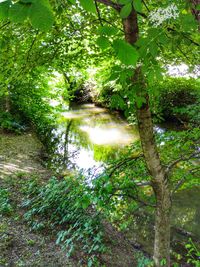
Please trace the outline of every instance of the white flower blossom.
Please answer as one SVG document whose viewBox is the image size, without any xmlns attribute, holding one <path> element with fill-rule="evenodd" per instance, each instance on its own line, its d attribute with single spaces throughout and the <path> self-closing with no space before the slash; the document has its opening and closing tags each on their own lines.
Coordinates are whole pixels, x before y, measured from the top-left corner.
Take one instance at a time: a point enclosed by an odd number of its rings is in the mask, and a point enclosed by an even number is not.
<svg viewBox="0 0 200 267">
<path fill-rule="evenodd" d="M 151 12 L 149 16 L 149 19 L 152 24 L 156 27 L 160 26 L 163 22 L 169 19 L 176 19 L 179 15 L 179 11 L 176 5 L 174 4 L 172 4 L 165 8 L 159 8 L 156 10 Z"/>
</svg>

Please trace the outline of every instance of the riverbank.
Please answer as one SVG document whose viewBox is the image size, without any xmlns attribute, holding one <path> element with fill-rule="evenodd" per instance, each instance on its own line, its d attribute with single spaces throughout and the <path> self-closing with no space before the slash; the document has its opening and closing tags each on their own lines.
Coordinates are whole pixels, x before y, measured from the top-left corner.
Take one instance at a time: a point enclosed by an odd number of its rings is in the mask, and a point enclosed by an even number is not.
<svg viewBox="0 0 200 267">
<path fill-rule="evenodd" d="M 10 203 L 5 200 L 2 204 L 10 210 L 1 210 L 0 217 L 0 266 L 59 266 L 76 266 L 76 262 L 74 260 L 68 259 L 60 247 L 55 244 L 54 239 L 55 239 L 52 233 L 44 233 L 31 231 L 28 225 L 24 222 L 23 215 L 24 211 L 20 207 L 23 197 L 23 186 L 30 178 L 36 177 L 43 180 L 48 179 L 52 173 L 43 166 L 40 157 L 40 153 L 42 146 L 35 135 L 36 134 L 30 132 L 22 135 L 6 134 L 0 134 L 0 178 L 1 202 L 3 202 L 3 196 L 2 192 L 8 192 Z"/>
<path fill-rule="evenodd" d="M 66 251 L 63 251 L 60 246 L 55 244 L 56 237 L 53 231 L 32 231 L 25 221 L 23 216 L 25 211 L 21 206 L 23 199 L 26 186 L 30 179 L 38 179 L 45 184 L 52 174 L 49 170 L 45 168 L 42 162 L 41 157 L 42 144 L 38 140 L 35 134 L 31 132 L 22 135 L 4 134 L 0 133 L 0 185 L 1 195 L 0 199 L 1 203 L 0 218 L 0 266 L 23 266 L 54 267 L 79 266 L 78 263 L 84 255 L 80 251 L 76 251 L 72 258 L 68 259 L 66 255 Z M 101 261 L 105 266 L 122 267 L 132 267 L 135 261 L 134 256 L 136 252 L 131 244 L 118 232 L 109 224 L 105 224 L 106 244 L 109 248 L 108 252 L 101 256 Z M 4 211 L 2 208 L 2 203 L 5 207 Z M 80 266 L 86 266 L 84 264 Z"/>
</svg>

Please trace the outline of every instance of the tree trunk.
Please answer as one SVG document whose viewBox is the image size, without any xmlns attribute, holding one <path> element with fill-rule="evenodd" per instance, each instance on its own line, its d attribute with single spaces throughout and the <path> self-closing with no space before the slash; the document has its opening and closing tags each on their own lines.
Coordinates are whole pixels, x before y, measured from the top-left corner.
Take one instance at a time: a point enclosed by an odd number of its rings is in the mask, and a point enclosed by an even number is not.
<svg viewBox="0 0 200 267">
<path fill-rule="evenodd" d="M 192 12 L 199 24 L 199 31 L 200 29 L 200 11 L 196 8 L 198 4 L 199 6 L 200 4 L 200 0 L 189 0 L 189 1 L 192 5 Z"/>
<path fill-rule="evenodd" d="M 148 101 L 148 97 L 146 97 L 146 103 L 142 107 L 137 109 L 138 124 L 139 130 L 143 151 L 148 169 L 152 177 L 152 184 L 156 199 L 155 227 L 154 255 L 155 266 L 160 267 L 162 262 L 165 262 L 164 266 L 170 266 L 170 219 L 171 203 L 170 192 L 168 184 L 168 180 L 166 176 L 165 171 L 161 164 L 157 149 L 153 132 L 153 127 L 150 109 Z"/>
<path fill-rule="evenodd" d="M 143 151 L 148 170 L 152 177 L 152 184 L 156 199 L 155 227 L 154 255 L 154 261 L 156 267 L 165 266 L 170 266 L 170 215 L 171 205 L 170 192 L 168 184 L 168 180 L 165 173 L 165 170 L 162 165 L 159 157 L 153 131 L 153 126 L 150 108 L 149 103 L 149 99 L 144 80 L 141 73 L 140 67 L 138 67 L 135 72 L 133 77 L 133 81 L 140 89 L 139 96 L 143 96 L 147 101 L 140 107 L 137 106 L 137 113 L 139 132 Z M 137 13 L 133 10 L 129 16 L 129 17 L 123 20 L 123 23 L 126 41 L 132 45 L 138 40 L 138 36 L 139 32 L 137 20 Z"/>
</svg>

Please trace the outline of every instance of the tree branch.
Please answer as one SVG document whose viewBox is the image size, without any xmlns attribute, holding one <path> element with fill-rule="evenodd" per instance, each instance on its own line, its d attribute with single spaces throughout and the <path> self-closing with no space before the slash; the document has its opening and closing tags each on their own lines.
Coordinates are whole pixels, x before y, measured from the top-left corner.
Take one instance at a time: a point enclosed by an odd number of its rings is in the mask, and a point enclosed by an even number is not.
<svg viewBox="0 0 200 267">
<path fill-rule="evenodd" d="M 118 4 L 113 2 L 110 0 L 95 0 L 98 2 L 103 4 L 107 6 L 109 6 L 113 8 L 119 12 L 121 9 L 121 5 Z"/>
<path fill-rule="evenodd" d="M 180 179 L 174 188 L 171 194 L 172 195 L 185 183 L 186 179 L 186 175 L 181 179 Z M 196 174 L 194 173 L 200 171 L 200 167 L 195 167 L 197 168 L 194 168 L 188 171 L 187 173 L 192 174 Z"/>
<path fill-rule="evenodd" d="M 155 208 L 156 206 L 152 204 L 148 203 L 147 203 L 144 201 L 135 196 L 131 195 L 127 193 L 115 193 L 110 196 L 112 197 L 116 196 L 121 197 L 126 197 L 130 198 L 139 203 L 143 205 L 144 206 L 149 206 Z"/>
<path fill-rule="evenodd" d="M 121 161 L 113 167 L 113 168 L 109 174 L 109 177 L 111 177 L 117 169 L 121 168 L 121 167 L 131 161 L 136 160 L 137 160 L 143 157 L 143 154 L 140 154 L 134 157 L 131 157 L 127 158 L 122 161 Z"/>
<path fill-rule="evenodd" d="M 1 26 L 0 25 L 0 30 L 6 26 L 10 24 L 10 21 L 5 23 Z"/>
<path fill-rule="evenodd" d="M 100 21 L 101 26 L 103 26 L 103 22 L 102 21 L 100 12 L 97 2 L 97 0 L 95 0 L 96 11 L 97 11 L 99 21 Z"/>
<path fill-rule="evenodd" d="M 189 156 L 185 157 L 181 156 L 181 157 L 175 160 L 168 165 L 166 169 L 166 174 L 168 175 L 170 172 L 176 165 L 177 164 L 180 162 L 185 161 L 187 161 L 191 159 L 195 159 L 200 157 L 200 152 L 195 152 L 197 153 L 190 154 Z"/>
</svg>

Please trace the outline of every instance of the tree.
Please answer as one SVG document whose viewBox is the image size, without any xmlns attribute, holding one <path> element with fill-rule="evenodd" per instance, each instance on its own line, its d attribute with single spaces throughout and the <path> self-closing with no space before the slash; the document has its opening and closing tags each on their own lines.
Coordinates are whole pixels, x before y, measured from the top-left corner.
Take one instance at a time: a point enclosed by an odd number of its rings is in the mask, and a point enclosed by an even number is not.
<svg viewBox="0 0 200 267">
<path fill-rule="evenodd" d="M 169 185 L 169 179 L 167 170 L 161 163 L 156 144 L 154 136 L 152 119 L 149 101 L 148 87 L 144 72 L 142 70 L 142 65 L 137 65 L 131 79 L 133 85 L 137 87 L 137 95 L 136 99 L 142 99 L 142 103 L 136 103 L 138 126 L 144 155 L 149 172 L 152 178 L 151 183 L 155 194 L 156 200 L 155 234 L 154 251 L 154 260 L 156 266 L 161 266 L 164 259 L 164 261 L 166 266 L 170 266 L 170 221 L 171 199 Z M 121 15 L 125 39 L 127 43 L 134 47 L 139 39 L 140 38 L 140 34 L 138 22 L 138 15 L 146 16 L 142 12 L 142 5 L 146 2 L 138 1 L 122 1 L 99 0 L 95 1 L 114 8 Z M 129 56 L 137 57 L 137 55 L 133 49 L 127 45 L 123 44 L 119 50 L 125 50 L 124 53 L 128 53 Z M 89 10 L 89 4 L 85 6 L 85 2 L 84 5 L 85 9 Z M 100 15 L 97 8 L 98 15 Z"/>
<path fill-rule="evenodd" d="M 154 136 L 153 125 L 150 106 L 149 85 L 151 82 L 161 78 L 161 69 L 159 61 L 164 61 L 175 56 L 179 56 L 185 57 L 187 46 L 194 48 L 192 52 L 195 55 L 198 45 L 196 32 L 197 26 L 191 13 L 189 3 L 182 1 L 174 1 L 173 5 L 169 0 L 163 3 L 156 1 L 151 1 L 149 8 L 145 1 L 137 0 L 120 0 L 116 1 L 108 0 L 80 0 L 80 3 L 84 10 L 98 17 L 100 28 L 100 35 L 97 40 L 97 44 L 103 49 L 113 47 L 112 53 L 115 53 L 118 58 L 127 70 L 127 74 L 124 80 L 127 87 L 135 92 L 135 104 L 137 112 L 138 125 L 143 152 L 148 170 L 151 177 L 151 185 L 154 191 L 156 199 L 156 213 L 155 230 L 154 257 L 155 265 L 159 267 L 164 261 L 166 266 L 170 266 L 170 225 L 171 193 L 169 187 L 169 171 L 161 162 Z M 21 22 L 28 19 L 33 26 L 41 30 L 46 31 L 53 25 L 53 14 L 48 1 L 43 0 L 39 2 L 30 0 L 30 3 L 24 0 L 18 1 L 15 4 L 5 0 L 0 4 L 0 13 L 2 18 L 8 18 L 14 22 Z M 119 19 L 123 19 L 121 27 L 123 34 L 118 34 L 115 36 L 115 27 L 111 26 L 104 26 L 101 14 L 107 14 L 114 18 L 115 14 L 114 12 L 118 12 L 118 17 L 117 24 L 120 25 Z M 84 20 L 88 21 L 91 19 L 83 15 Z M 76 1 L 70 0 L 72 6 L 76 4 Z M 144 8 L 149 14 L 148 16 L 143 10 Z M 106 12 L 104 6 L 109 7 Z M 162 59 L 157 58 L 162 55 Z M 187 56 L 185 60 L 190 60 Z M 132 69 L 132 73 L 130 75 L 130 69 Z"/>
</svg>

